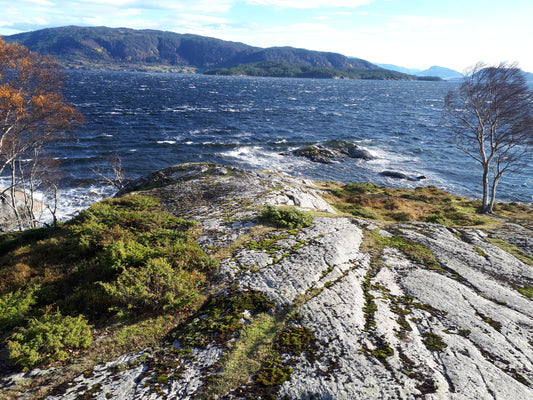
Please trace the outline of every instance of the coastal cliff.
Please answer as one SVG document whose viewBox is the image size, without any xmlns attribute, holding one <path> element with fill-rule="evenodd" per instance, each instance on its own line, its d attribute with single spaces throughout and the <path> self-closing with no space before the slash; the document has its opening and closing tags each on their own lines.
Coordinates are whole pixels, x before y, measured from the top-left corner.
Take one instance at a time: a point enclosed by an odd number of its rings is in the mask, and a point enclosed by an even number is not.
<svg viewBox="0 0 533 400">
<path fill-rule="evenodd" d="M 189 164 L 170 167 L 130 183 L 126 191 L 159 198 L 163 210 L 181 218 L 196 220 L 195 240 L 219 265 L 206 291 L 206 301 L 180 324 L 169 328 L 157 345 L 139 349 L 96 365 L 87 364 L 79 374 L 65 373 L 66 366 L 53 364 L 33 371 L 7 374 L 0 380 L 0 393 L 11 398 L 32 398 L 40 390 L 29 382 L 35 380 L 53 389 L 39 392 L 46 399 L 244 399 L 249 398 L 276 399 L 524 399 L 533 397 L 533 312 L 531 292 L 533 285 L 533 240 L 531 219 L 509 220 L 502 218 L 484 226 L 464 227 L 417 221 L 389 221 L 356 217 L 333 207 L 327 185 L 273 171 L 246 171 L 232 167 L 210 164 Z M 311 224 L 280 225 L 265 217 L 265 208 L 272 210 L 302 210 L 313 217 Z"/>
</svg>

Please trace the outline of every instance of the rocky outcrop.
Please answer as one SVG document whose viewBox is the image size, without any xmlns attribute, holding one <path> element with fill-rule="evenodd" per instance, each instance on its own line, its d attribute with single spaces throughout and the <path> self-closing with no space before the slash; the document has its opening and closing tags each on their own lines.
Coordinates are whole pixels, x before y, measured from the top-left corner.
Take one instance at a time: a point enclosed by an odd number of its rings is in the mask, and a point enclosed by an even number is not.
<svg viewBox="0 0 533 400">
<path fill-rule="evenodd" d="M 374 159 L 374 156 L 367 150 L 358 146 L 354 143 L 342 140 L 332 140 L 323 145 L 319 144 L 306 146 L 296 149 L 291 153 L 297 156 L 304 157 L 314 162 L 329 164 L 337 160 L 341 160 L 346 157 L 358 159 L 369 160 Z"/>
<path fill-rule="evenodd" d="M 15 209 L 19 211 L 19 216 L 24 216 L 24 210 L 27 209 L 29 200 L 28 195 L 21 191 L 16 189 L 13 196 L 10 189 L 0 188 L 0 233 L 10 231 L 18 228 L 17 216 Z M 36 200 L 33 205 L 33 210 L 36 214 L 42 210 L 41 203 Z"/>
<path fill-rule="evenodd" d="M 396 179 L 412 181 L 418 181 L 426 179 L 426 177 L 422 175 L 416 176 L 410 176 L 402 172 L 396 171 L 381 171 L 380 175 Z"/>
<path fill-rule="evenodd" d="M 407 223 L 391 226 L 340 216 L 321 198 L 321 191 L 310 181 L 271 171 L 248 172 L 218 165 L 194 164 L 168 168 L 148 179 L 139 181 L 129 187 L 159 196 L 168 211 L 201 221 L 202 233 L 199 242 L 212 252 L 221 255 L 217 296 L 224 296 L 229 290 L 263 294 L 275 304 L 275 315 L 292 312 L 285 324 L 312 331 L 312 343 L 305 352 L 282 353 L 280 360 L 292 370 L 286 380 L 267 387 L 272 399 L 533 399 L 533 302 L 517 289 L 533 286 L 533 268 L 488 241 L 486 232 L 473 229 L 453 229 L 430 223 Z M 91 372 L 77 378 L 49 399 L 105 398 L 122 399 L 194 399 L 221 367 L 225 356 L 240 339 L 237 334 L 227 343 L 211 343 L 187 351 L 180 336 L 167 348 L 146 350 L 97 367 Z M 261 226 L 256 215 L 267 204 L 295 206 L 316 213 L 312 227 L 297 229 L 279 229 Z M 224 394 L 203 393 L 203 398 L 262 398 L 266 386 L 252 376 L 248 381 Z M 254 319 L 251 313 L 243 313 L 241 321 L 244 326 Z M 523 227 L 522 235 L 531 237 L 531 231 Z"/>
</svg>

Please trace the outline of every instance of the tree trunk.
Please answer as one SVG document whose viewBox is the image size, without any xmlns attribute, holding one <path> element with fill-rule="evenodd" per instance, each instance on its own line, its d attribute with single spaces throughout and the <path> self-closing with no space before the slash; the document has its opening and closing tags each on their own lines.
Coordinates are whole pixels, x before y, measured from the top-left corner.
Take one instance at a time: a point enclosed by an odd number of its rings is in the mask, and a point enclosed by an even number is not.
<svg viewBox="0 0 533 400">
<path fill-rule="evenodd" d="M 481 213 L 490 213 L 491 209 L 489 201 L 489 170 L 488 163 L 484 165 L 483 166 L 483 172 L 482 183 L 483 187 L 482 202 Z"/>
<path fill-rule="evenodd" d="M 19 211 L 16 196 L 16 186 L 17 188 L 16 181 L 16 167 L 14 159 L 11 163 L 11 186 L 10 190 L 11 194 L 11 203 L 16 220 L 20 231 L 24 230 L 22 218 Z"/>
<path fill-rule="evenodd" d="M 493 207 L 495 202 L 496 194 L 496 189 L 500 179 L 502 175 L 500 174 L 499 174 L 495 176 L 492 184 L 491 195 L 488 214 L 493 212 Z"/>
</svg>

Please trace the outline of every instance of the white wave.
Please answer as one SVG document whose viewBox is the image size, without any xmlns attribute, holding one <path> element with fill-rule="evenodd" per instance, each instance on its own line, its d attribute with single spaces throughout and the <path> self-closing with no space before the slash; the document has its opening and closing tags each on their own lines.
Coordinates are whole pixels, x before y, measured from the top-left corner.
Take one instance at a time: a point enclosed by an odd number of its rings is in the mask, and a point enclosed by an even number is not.
<svg viewBox="0 0 533 400">
<path fill-rule="evenodd" d="M 82 210 L 88 208 L 91 204 L 112 196 L 116 193 L 116 189 L 111 186 L 102 186 L 92 185 L 89 187 L 85 187 L 62 189 L 58 190 L 57 197 L 57 203 L 56 216 L 57 220 L 62 222 L 70 219 L 77 215 Z M 35 216 L 42 225 L 52 223 L 53 217 L 51 210 L 55 208 L 54 194 L 50 192 L 46 193 L 40 191 L 34 193 L 35 204 L 41 211 L 36 211 Z M 5 179 L 0 179 L 0 187 L 7 183 Z"/>
<path fill-rule="evenodd" d="M 90 205 L 103 199 L 111 197 L 116 193 L 116 189 L 111 186 L 92 185 L 88 187 L 72 188 L 61 190 L 58 192 L 58 211 L 57 216 L 60 221 L 65 221 L 75 216 L 82 210 L 89 207 Z"/>
<path fill-rule="evenodd" d="M 178 142 L 175 140 L 161 140 L 157 141 L 157 144 L 175 144 Z"/>
<path fill-rule="evenodd" d="M 268 168 L 286 172 L 294 171 L 311 162 L 304 158 L 288 156 L 287 155 L 268 150 L 260 146 L 246 146 L 224 152 L 217 154 L 222 157 L 229 159 L 233 162 L 243 163 L 249 165 L 254 168 L 264 169 L 268 169 Z"/>
</svg>

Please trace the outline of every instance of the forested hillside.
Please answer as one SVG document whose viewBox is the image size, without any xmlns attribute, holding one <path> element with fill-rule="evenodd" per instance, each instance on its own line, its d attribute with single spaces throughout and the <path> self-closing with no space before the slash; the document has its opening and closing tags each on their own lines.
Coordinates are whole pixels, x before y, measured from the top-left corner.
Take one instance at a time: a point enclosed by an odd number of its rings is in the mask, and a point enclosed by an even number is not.
<svg viewBox="0 0 533 400">
<path fill-rule="evenodd" d="M 337 53 L 313 51 L 288 47 L 259 48 L 244 44 L 191 34 L 182 34 L 153 30 L 136 30 L 124 28 L 90 27 L 66 26 L 68 27 L 51 28 L 3 37 L 8 42 L 17 42 L 36 52 L 54 55 L 66 68 L 81 69 L 132 70 L 147 70 L 189 72 L 199 72 L 254 63 L 275 62 L 303 67 L 316 68 L 310 75 L 314 77 L 316 71 L 329 70 L 325 77 L 338 76 L 337 72 L 332 74 L 330 70 L 358 71 L 351 76 L 384 79 L 410 79 L 407 75 L 393 73 L 364 60 L 347 57 Z M 351 75 L 344 71 L 343 76 Z"/>
</svg>

